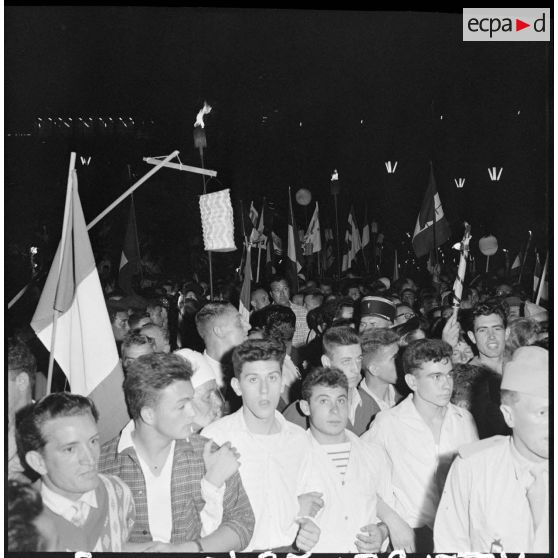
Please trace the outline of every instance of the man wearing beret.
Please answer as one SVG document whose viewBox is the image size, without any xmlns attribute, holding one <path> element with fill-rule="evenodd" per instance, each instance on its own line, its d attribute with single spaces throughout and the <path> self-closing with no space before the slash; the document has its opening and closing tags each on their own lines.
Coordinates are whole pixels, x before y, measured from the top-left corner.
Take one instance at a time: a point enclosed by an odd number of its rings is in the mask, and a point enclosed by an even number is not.
<svg viewBox="0 0 558 558">
<path fill-rule="evenodd" d="M 505 366 L 502 383 L 501 410 L 507 424 L 512 430 L 512 436 L 495 436 L 462 448 L 449 473 L 436 518 L 434 530 L 435 552 L 530 553 L 549 553 L 549 404 L 548 379 L 549 371 L 548 350 L 534 346 L 519 347 Z"/>
</svg>

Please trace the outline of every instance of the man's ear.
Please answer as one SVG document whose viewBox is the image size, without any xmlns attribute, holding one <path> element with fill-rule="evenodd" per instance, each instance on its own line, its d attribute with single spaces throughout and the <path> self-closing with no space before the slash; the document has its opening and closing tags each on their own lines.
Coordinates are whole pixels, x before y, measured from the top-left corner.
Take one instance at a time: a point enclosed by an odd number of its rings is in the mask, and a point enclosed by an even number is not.
<svg viewBox="0 0 558 558">
<path fill-rule="evenodd" d="M 25 459 L 28 465 L 35 471 L 42 476 L 46 474 L 47 470 L 43 457 L 40 452 L 35 450 L 31 450 L 25 454 Z"/>
<path fill-rule="evenodd" d="M 365 373 L 367 372 L 373 376 L 377 376 L 378 371 L 378 367 L 372 362 L 370 362 L 367 367 L 363 367 Z"/>
<path fill-rule="evenodd" d="M 476 340 L 473 331 L 467 331 L 467 334 L 470 340 L 476 345 Z"/>
<path fill-rule="evenodd" d="M 23 392 L 27 391 L 30 385 L 30 381 L 29 376 L 27 372 L 21 372 L 16 376 L 15 383 L 18 391 Z"/>
<path fill-rule="evenodd" d="M 238 378 L 234 377 L 231 380 L 231 386 L 237 396 L 241 397 L 242 396 L 242 392 Z"/>
<path fill-rule="evenodd" d="M 509 405 L 501 404 L 500 407 L 501 412 L 508 427 L 513 428 L 514 426 L 514 415 L 513 410 Z"/>
<path fill-rule="evenodd" d="M 300 401 L 299 399 L 299 405 L 301 410 L 305 416 L 310 416 L 310 408 L 308 402 L 305 400 L 301 399 Z"/>
<path fill-rule="evenodd" d="M 327 368 L 331 367 L 331 361 L 329 357 L 327 355 L 323 354 L 321 357 L 321 362 L 323 366 Z"/>
<path fill-rule="evenodd" d="M 222 338 L 223 336 L 222 328 L 219 326 L 217 325 L 212 328 L 213 333 L 219 338 Z"/>
<path fill-rule="evenodd" d="M 417 382 L 416 377 L 412 374 L 405 374 L 405 381 L 409 388 L 414 392 L 416 391 L 417 387 Z"/>
<path fill-rule="evenodd" d="M 140 413 L 140 417 L 145 423 L 150 425 L 153 424 L 154 416 L 154 412 L 152 407 L 145 406 L 141 409 Z"/>
</svg>

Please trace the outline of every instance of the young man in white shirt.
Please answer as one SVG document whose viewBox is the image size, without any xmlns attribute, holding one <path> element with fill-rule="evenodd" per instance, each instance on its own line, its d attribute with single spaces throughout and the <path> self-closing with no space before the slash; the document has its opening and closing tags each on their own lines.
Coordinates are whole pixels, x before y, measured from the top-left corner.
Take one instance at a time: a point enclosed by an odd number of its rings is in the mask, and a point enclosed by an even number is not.
<svg viewBox="0 0 558 558">
<path fill-rule="evenodd" d="M 422 339 L 408 345 L 403 355 L 403 365 L 406 383 L 413 392 L 397 406 L 379 413 L 368 431 L 362 436 L 363 440 L 377 443 L 385 449 L 391 466 L 391 478 L 395 503 L 395 510 L 415 531 L 416 552 L 432 552 L 433 546 L 432 532 L 435 516 L 447 473 L 459 447 L 478 439 L 475 423 L 469 412 L 450 403 L 453 385 L 451 355 L 452 347 L 443 341 L 435 339 Z"/>
<path fill-rule="evenodd" d="M 244 550 L 248 552 L 270 550 L 284 552 L 294 544 L 299 550 L 310 551 L 319 537 L 319 529 L 309 517 L 296 519 L 299 513 L 299 483 L 300 467 L 310 447 L 305 431 L 299 427 L 285 420 L 276 409 L 281 393 L 281 372 L 285 354 L 285 346 L 281 341 L 270 339 L 249 339 L 234 349 L 232 359 L 235 377 L 231 381 L 231 386 L 242 399 L 242 407 L 236 412 L 214 422 L 202 430 L 202 435 L 213 440 L 220 445 L 228 442 L 236 448 L 240 455 L 240 474 L 255 515 L 255 524 L 253 536 Z"/>
<path fill-rule="evenodd" d="M 303 380 L 301 407 L 311 422 L 307 435 L 312 448 L 303 467 L 303 490 L 320 496 L 323 506 L 317 513 L 315 521 L 321 530 L 320 538 L 312 552 L 373 553 L 385 550 L 387 546 L 388 527 L 378 519 L 377 505 L 383 505 L 379 495 L 388 505 L 392 500 L 388 465 L 382 448 L 363 441 L 346 428 L 348 420 L 348 380 L 340 370 L 333 368 L 316 368 Z M 383 509 L 393 513 L 391 509 L 384 505 Z"/>
</svg>

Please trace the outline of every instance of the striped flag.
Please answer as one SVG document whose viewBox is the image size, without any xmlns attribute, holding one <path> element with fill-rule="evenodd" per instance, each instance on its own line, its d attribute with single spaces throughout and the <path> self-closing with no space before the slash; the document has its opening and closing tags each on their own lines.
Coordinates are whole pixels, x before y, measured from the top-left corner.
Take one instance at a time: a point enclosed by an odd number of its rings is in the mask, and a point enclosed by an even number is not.
<svg viewBox="0 0 558 558">
<path fill-rule="evenodd" d="M 120 261 L 118 282 L 121 289 L 128 295 L 135 295 L 132 285 L 132 277 L 137 274 L 141 273 L 141 260 L 139 248 L 135 211 L 133 196 L 131 196 L 130 210 L 126 232 Z"/>
<path fill-rule="evenodd" d="M 245 321 L 249 322 L 250 312 L 251 284 L 251 252 L 248 245 L 246 252 L 246 256 L 243 282 L 240 294 L 239 307 L 239 312 Z"/>
<path fill-rule="evenodd" d="M 420 257 L 425 255 L 447 241 L 450 236 L 450 229 L 449 224 L 444 214 L 439 195 L 437 191 L 433 170 L 431 166 L 428 186 L 416 224 L 412 240 L 413 247 L 417 256 Z M 434 214 L 435 216 L 435 225 L 436 247 L 434 247 L 434 236 L 433 232 Z"/>
<path fill-rule="evenodd" d="M 322 248 L 320 227 L 319 216 L 319 211 L 318 202 L 316 202 L 316 206 L 305 236 L 305 249 L 307 246 L 307 255 L 315 253 L 320 252 Z"/>
<path fill-rule="evenodd" d="M 359 232 L 354 212 L 354 207 L 351 206 L 348 219 L 345 236 L 345 246 L 342 263 L 342 271 L 346 271 L 351 267 L 352 263 L 356 261 L 356 256 L 362 246 Z"/>
<path fill-rule="evenodd" d="M 31 324 L 38 337 L 49 351 L 51 346 L 54 312 L 58 312 L 54 350 L 54 358 L 67 377 L 72 392 L 90 397 L 95 403 L 99 411 L 99 432 L 102 443 L 116 436 L 129 420 L 122 387 L 123 374 L 86 226 L 77 188 L 77 176 L 74 169 L 71 200 L 67 219 L 68 223 L 61 268 L 60 263 L 62 240 L 59 245 Z"/>
<path fill-rule="evenodd" d="M 540 257 L 538 251 L 536 254 L 536 260 L 534 272 L 533 277 L 533 300 L 537 297 L 542 274 L 543 274 L 543 269 L 541 263 Z M 540 298 L 544 300 L 548 300 L 548 282 L 545 275 L 545 279 L 543 284 L 541 288 L 541 294 Z M 545 267 L 548 265 L 545 263 Z M 548 262 L 548 256 L 547 259 Z"/>
<path fill-rule="evenodd" d="M 289 280 L 292 295 L 298 291 L 298 273 L 302 268 L 302 252 L 298 235 L 298 229 L 295 222 L 292 206 L 291 193 L 289 187 L 289 214 L 288 227 L 287 270 L 286 274 Z"/>
</svg>

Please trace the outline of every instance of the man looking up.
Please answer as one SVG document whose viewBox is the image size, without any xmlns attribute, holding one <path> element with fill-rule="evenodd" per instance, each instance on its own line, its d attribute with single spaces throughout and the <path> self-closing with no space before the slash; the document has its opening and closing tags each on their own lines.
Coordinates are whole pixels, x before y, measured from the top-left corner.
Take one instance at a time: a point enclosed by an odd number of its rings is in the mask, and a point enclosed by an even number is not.
<svg viewBox="0 0 558 558">
<path fill-rule="evenodd" d="M 212 423 L 202 431 L 202 435 L 213 440 L 218 444 L 231 443 L 241 454 L 240 474 L 255 514 L 255 526 L 253 536 L 244 550 L 248 552 L 276 549 L 279 553 L 291 549 L 294 541 L 299 549 L 309 551 L 315 543 L 319 535 L 319 528 L 308 518 L 295 521 L 299 510 L 298 485 L 300 466 L 309 448 L 309 443 L 304 430 L 285 420 L 276 409 L 281 393 L 281 371 L 285 353 L 284 343 L 275 339 L 250 339 L 235 348 L 232 357 L 235 377 L 231 381 L 232 388 L 242 399 L 242 406 L 239 410 Z"/>
</svg>

